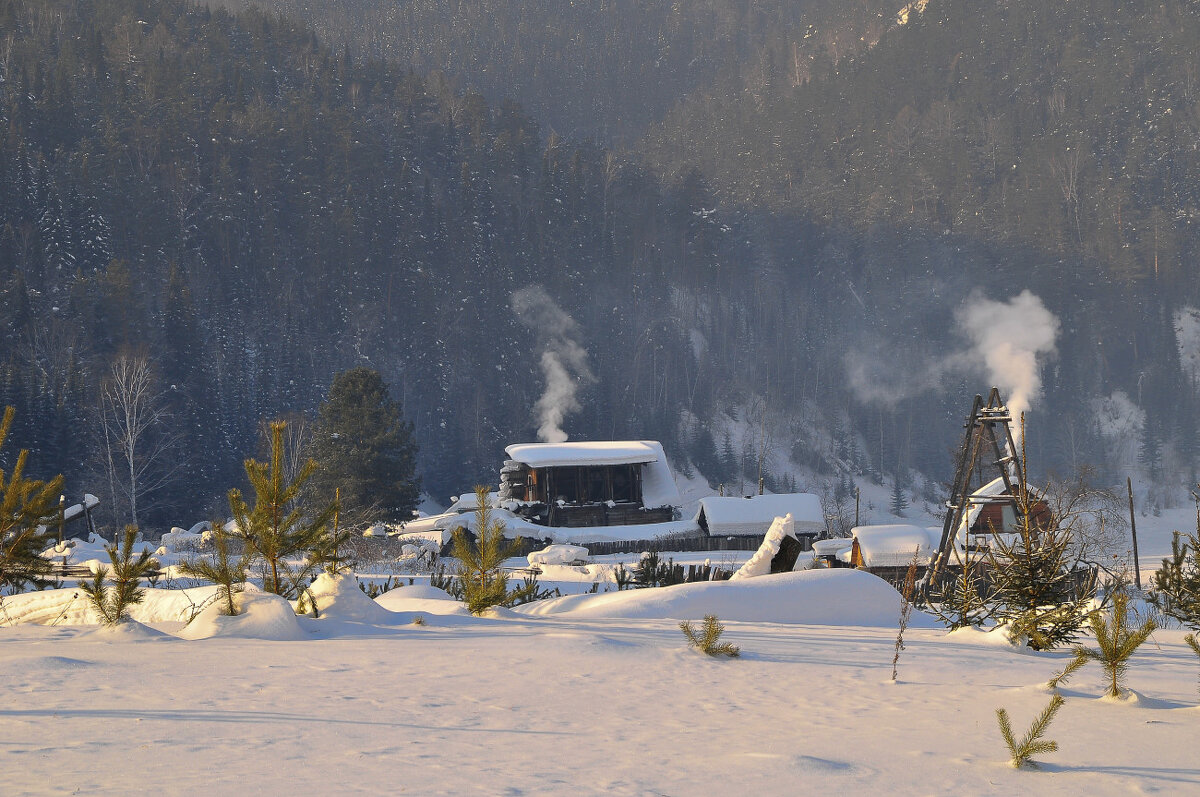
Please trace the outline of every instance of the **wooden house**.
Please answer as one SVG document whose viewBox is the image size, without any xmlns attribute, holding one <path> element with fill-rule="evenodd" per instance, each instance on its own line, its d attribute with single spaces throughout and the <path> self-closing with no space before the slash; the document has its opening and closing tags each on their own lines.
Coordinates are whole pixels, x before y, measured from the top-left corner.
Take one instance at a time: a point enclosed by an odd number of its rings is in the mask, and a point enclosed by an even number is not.
<svg viewBox="0 0 1200 797">
<path fill-rule="evenodd" d="M 681 501 L 674 477 L 660 443 L 653 441 L 604 441 L 594 442 L 517 444 L 506 447 L 508 459 L 501 471 L 500 502 L 506 509 L 535 524 L 553 527 L 603 527 L 669 522 L 678 518 Z"/>
</svg>

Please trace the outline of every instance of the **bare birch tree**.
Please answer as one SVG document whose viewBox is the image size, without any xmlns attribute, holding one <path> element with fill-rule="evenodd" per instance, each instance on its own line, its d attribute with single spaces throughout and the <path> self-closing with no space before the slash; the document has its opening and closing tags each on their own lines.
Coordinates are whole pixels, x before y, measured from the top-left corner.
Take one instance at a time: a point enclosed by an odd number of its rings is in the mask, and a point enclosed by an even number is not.
<svg viewBox="0 0 1200 797">
<path fill-rule="evenodd" d="M 152 506 L 145 499 L 174 479 L 179 470 L 173 455 L 178 436 L 172 429 L 165 399 L 157 390 L 148 357 L 144 354 L 123 352 L 112 362 L 107 376 L 101 386 L 99 426 L 100 457 L 109 485 L 115 512 L 118 502 L 127 507 L 130 521 L 136 527 L 139 523 L 139 514 Z"/>
</svg>

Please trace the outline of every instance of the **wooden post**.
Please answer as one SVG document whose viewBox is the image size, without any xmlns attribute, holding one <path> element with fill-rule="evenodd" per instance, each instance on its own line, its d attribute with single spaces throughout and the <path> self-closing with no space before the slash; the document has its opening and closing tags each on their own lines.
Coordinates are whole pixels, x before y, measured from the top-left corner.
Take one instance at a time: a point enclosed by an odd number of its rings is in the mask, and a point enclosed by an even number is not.
<svg viewBox="0 0 1200 797">
<path fill-rule="evenodd" d="M 58 536 L 58 543 L 61 544 L 64 538 L 65 514 L 65 495 L 60 494 L 59 509 Z"/>
<path fill-rule="evenodd" d="M 1136 533 L 1136 523 L 1132 488 L 1131 477 L 1127 477 L 1127 482 L 1131 528 L 1133 558 L 1134 558 L 1135 583 L 1137 588 L 1141 590 L 1140 566 Z"/>
</svg>

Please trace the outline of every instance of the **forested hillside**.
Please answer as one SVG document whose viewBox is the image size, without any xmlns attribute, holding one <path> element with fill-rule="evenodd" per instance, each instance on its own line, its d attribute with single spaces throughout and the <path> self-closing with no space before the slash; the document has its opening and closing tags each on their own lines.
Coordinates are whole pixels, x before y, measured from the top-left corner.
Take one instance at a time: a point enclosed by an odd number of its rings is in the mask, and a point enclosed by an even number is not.
<svg viewBox="0 0 1200 797">
<path fill-rule="evenodd" d="M 782 78 L 771 82 L 767 100 L 746 94 L 688 100 L 660 129 L 651 146 L 652 160 L 671 172 L 700 167 L 725 196 L 760 207 L 802 210 L 825 220 L 865 228 L 877 223 L 918 227 L 992 240 L 1028 242 L 1042 249 L 1099 261 L 1114 280 L 1166 284 L 1194 299 L 1198 288 L 1185 267 L 1195 259 L 1200 193 L 1200 59 L 1194 46 L 1200 35 L 1200 8 L 1182 0 L 1139 6 L 1104 1 L 967 3 L 959 0 L 933 0 L 925 12 L 888 31 L 877 46 L 798 86 Z"/>
<path fill-rule="evenodd" d="M 684 368 L 666 373 L 662 363 L 688 360 L 679 330 L 658 322 L 669 311 L 671 278 L 684 266 L 688 212 L 671 204 L 642 173 L 599 150 L 543 141 L 535 124 L 515 106 L 490 107 L 477 96 L 446 93 L 403 68 L 348 59 L 323 47 L 306 30 L 254 13 L 239 19 L 179 2 L 112 0 L 91 4 L 6 0 L 0 6 L 0 115 L 6 135 L 0 155 L 0 277 L 3 287 L 3 402 L 19 407 L 15 444 L 32 447 L 38 469 L 66 471 L 69 489 L 100 492 L 107 453 L 99 424 L 101 388 L 121 354 L 147 355 L 170 416 L 150 434 L 174 438 L 158 468 L 186 468 L 142 505 L 160 504 L 159 523 L 183 508 L 193 516 L 235 481 L 263 418 L 314 408 L 336 370 L 366 362 L 384 372 L 416 426 L 427 485 L 440 492 L 492 476 L 503 443 L 532 436 L 532 406 L 541 389 L 537 342 L 508 309 L 512 290 L 537 282 L 588 329 L 605 331 L 590 364 L 598 379 L 583 427 L 609 435 L 647 434 L 686 402 Z"/>
<path fill-rule="evenodd" d="M 1199 11 L 1176 1 L 1136 15 L 1097 3 L 937 3 L 895 27 L 871 4 L 804 5 L 789 22 L 782 4 L 676 4 L 672 10 L 689 48 L 667 36 L 671 80 L 650 81 L 646 47 L 604 45 L 580 4 L 550 13 L 535 37 L 528 17 L 499 15 L 495 44 L 464 83 L 496 91 L 536 68 L 566 81 L 528 89 L 545 108 L 560 94 L 580 130 L 634 129 L 682 99 L 635 155 L 550 131 L 541 114 L 453 87 L 427 55 L 398 56 L 392 27 L 371 23 L 362 42 L 331 26 L 332 47 L 303 25 L 254 8 L 233 13 L 174 0 L 0 0 L 0 403 L 18 407 L 12 446 L 28 446 L 39 473 L 66 472 L 68 493 L 118 494 L 113 438 L 117 375 L 150 375 L 138 518 L 149 525 L 200 520 L 238 479 L 264 419 L 313 411 L 336 372 L 362 364 L 380 370 L 415 428 L 423 485 L 438 497 L 495 479 L 504 444 L 534 438 L 547 354 L 568 349 L 580 409 L 565 420 L 571 439 L 661 438 L 676 465 L 697 467 L 713 482 L 782 481 L 791 461 L 844 488 L 856 477 L 908 481 L 913 468 L 943 480 L 969 398 L 989 385 L 982 344 L 967 332 L 969 308 L 1032 291 L 1053 315 L 1058 335 L 1042 373 L 1044 398 L 1030 415 L 1035 468 L 1098 464 L 1109 477 L 1135 467 L 1183 478 L 1196 466 L 1196 373 L 1181 364 L 1174 327 L 1197 295 L 1194 277 L 1197 111 L 1189 78 Z M 404 34 L 442 54 L 479 50 L 483 28 L 422 29 L 413 16 Z M 702 52 L 722 53 L 703 74 L 682 69 Z M 394 10 L 433 21 L 437 5 L 411 3 Z M 629 19 L 603 4 L 627 35 L 654 27 Z M 595 95 L 578 88 L 589 71 L 604 77 Z M 344 8 L 348 19 L 376 19 L 367 4 Z M 848 43 L 831 32 L 856 26 L 876 20 Z M 508 71 L 492 85 L 481 76 L 504 62 Z M 551 68 L 577 51 L 579 70 Z"/>
<path fill-rule="evenodd" d="M 347 46 L 351 52 L 386 58 L 424 72 L 440 72 L 496 102 L 511 98 L 525 105 L 546 129 L 567 136 L 630 144 L 642 135 L 647 125 L 662 118 L 681 99 L 695 92 L 760 90 L 780 68 L 797 85 L 807 79 L 813 69 L 862 49 L 895 20 L 898 4 L 884 0 L 694 0 L 684 3 L 667 0 L 591 0 L 584 2 L 533 0 L 518 3 L 490 0 L 463 3 L 452 0 L 328 0 L 212 0 L 213 4 L 233 9 L 264 8 L 308 22 L 327 42 Z"/>
</svg>

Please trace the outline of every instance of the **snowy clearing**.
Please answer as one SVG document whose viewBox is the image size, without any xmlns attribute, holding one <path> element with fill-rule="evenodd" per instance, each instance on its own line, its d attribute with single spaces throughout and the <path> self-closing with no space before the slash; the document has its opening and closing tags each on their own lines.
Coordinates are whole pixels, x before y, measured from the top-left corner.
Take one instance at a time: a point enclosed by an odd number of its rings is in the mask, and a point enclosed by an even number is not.
<svg viewBox="0 0 1200 797">
<path fill-rule="evenodd" d="M 1102 702 L 1101 673 L 1091 664 L 1062 690 L 1067 702 L 1048 732 L 1061 751 L 1043 756 L 1042 772 L 1010 769 L 993 717 L 996 707 L 1007 707 L 1020 733 L 1049 699 L 1042 684 L 1067 661 L 1067 653 L 1037 654 L 1011 648 L 991 634 L 909 629 L 896 685 L 888 682 L 895 630 L 888 620 L 895 591 L 862 572 L 816 572 L 567 598 L 476 619 L 428 585 L 392 589 L 370 607 L 342 583 L 321 583 L 322 619 L 296 618 L 297 640 L 272 641 L 226 635 L 192 641 L 179 639 L 179 621 L 150 621 L 162 633 L 96 634 L 94 626 L 20 626 L 0 628 L 0 778 L 5 794 L 161 792 L 344 793 L 495 794 L 707 794 L 736 788 L 748 794 L 821 793 L 1112 794 L 1134 792 L 1193 793 L 1200 788 L 1198 662 L 1175 630 L 1160 631 L 1134 656 L 1127 683 L 1140 694 L 1136 703 Z M 714 660 L 687 648 L 675 622 L 682 611 L 692 620 L 707 610 L 732 615 L 769 602 L 777 617 L 802 620 L 816 597 L 852 608 L 855 598 L 879 615 L 862 626 L 726 620 L 726 639 L 742 648 L 741 660 Z M 154 594 L 142 616 L 170 615 L 173 599 Z M 8 605 L 51 601 L 45 594 L 5 599 Z M 242 622 L 274 627 L 269 613 Z"/>
</svg>

